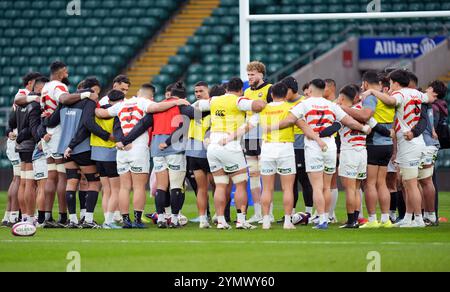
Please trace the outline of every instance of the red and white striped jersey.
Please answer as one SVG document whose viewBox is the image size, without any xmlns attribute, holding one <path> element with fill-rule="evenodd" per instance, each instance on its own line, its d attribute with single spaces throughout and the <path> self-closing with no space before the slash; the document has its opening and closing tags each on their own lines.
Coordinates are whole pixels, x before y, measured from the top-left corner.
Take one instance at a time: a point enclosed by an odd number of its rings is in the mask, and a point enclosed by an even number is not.
<svg viewBox="0 0 450 292">
<path fill-rule="evenodd" d="M 343 125 L 339 132 L 341 141 L 341 150 L 355 149 L 364 148 L 366 147 L 366 139 L 367 135 L 362 132 L 355 130 L 353 130 Z M 358 104 L 353 106 L 352 108 L 360 110 L 363 108 L 361 103 Z"/>
<path fill-rule="evenodd" d="M 56 80 L 51 81 L 45 84 L 42 90 L 41 97 L 41 102 L 42 116 L 47 117 L 51 115 L 56 109 L 59 103 L 60 96 L 64 94 L 69 92 L 67 86 L 63 83 Z"/>
<path fill-rule="evenodd" d="M 297 118 L 305 120 L 312 130 L 318 133 L 330 126 L 337 121 L 341 121 L 347 114 L 336 104 L 322 97 L 310 97 L 294 107 L 291 111 Z M 321 138 L 327 144 L 329 149 L 336 148 L 335 140 L 334 137 Z M 319 145 L 314 140 L 305 139 L 305 146 L 315 147 L 320 149 Z"/>
<path fill-rule="evenodd" d="M 149 106 L 154 103 L 147 99 L 134 97 L 133 98 L 127 99 L 107 109 L 109 114 L 113 117 L 118 116 L 120 121 L 122 130 L 125 136 L 129 134 L 136 125 L 145 115 Z M 133 142 L 133 144 L 141 144 L 147 146 L 149 141 L 149 137 L 148 132 L 146 132 Z"/>
<path fill-rule="evenodd" d="M 27 96 L 30 92 L 29 90 L 25 88 L 26 89 L 19 89 L 16 95 L 15 94 L 15 99 L 16 99 L 20 96 Z"/>
<path fill-rule="evenodd" d="M 408 88 L 402 88 L 401 90 L 393 92 L 391 96 L 395 98 L 397 107 L 396 111 L 395 130 L 397 137 L 399 141 L 404 139 L 403 134 L 409 131 L 416 126 L 420 119 L 422 103 L 428 103 L 428 96 L 425 94 L 417 90 Z"/>
</svg>

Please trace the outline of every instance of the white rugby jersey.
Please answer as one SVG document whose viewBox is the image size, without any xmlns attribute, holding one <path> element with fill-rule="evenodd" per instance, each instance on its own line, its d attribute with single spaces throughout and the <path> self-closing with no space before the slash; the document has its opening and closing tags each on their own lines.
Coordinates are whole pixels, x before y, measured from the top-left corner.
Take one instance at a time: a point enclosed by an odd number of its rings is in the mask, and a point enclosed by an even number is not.
<svg viewBox="0 0 450 292">
<path fill-rule="evenodd" d="M 311 97 L 296 105 L 290 112 L 300 119 L 304 119 L 314 132 L 318 133 L 330 126 L 336 121 L 340 122 L 347 114 L 336 104 L 322 97 Z M 329 149 L 336 148 L 335 140 L 334 137 L 321 138 L 328 146 Z M 305 146 L 313 147 L 320 149 L 319 145 L 315 141 L 305 138 Z"/>
<path fill-rule="evenodd" d="M 427 103 L 429 99 L 427 95 L 415 89 L 405 88 L 401 88 L 403 89 L 393 92 L 391 96 L 396 99 L 396 109 L 395 130 L 398 141 L 403 141 L 404 139 L 403 134 L 409 131 L 416 126 L 420 119 L 422 103 Z M 423 140 L 421 136 L 416 138 L 411 141 L 419 143 Z"/>
<path fill-rule="evenodd" d="M 355 130 L 353 130 L 347 127 L 342 125 L 342 127 L 339 131 L 341 142 L 341 150 L 356 149 L 366 148 L 366 139 L 367 135 L 362 132 Z M 352 108 L 360 110 L 363 108 L 361 103 L 358 104 L 353 106 Z"/>
<path fill-rule="evenodd" d="M 64 94 L 69 92 L 67 86 L 63 83 L 57 80 L 53 80 L 45 84 L 42 90 L 41 96 L 41 102 L 42 116 L 46 117 L 50 116 L 56 109 L 59 103 L 60 96 Z"/>
<path fill-rule="evenodd" d="M 122 130 L 125 136 L 127 136 L 140 120 L 144 117 L 149 106 L 155 102 L 142 98 L 132 97 L 114 105 L 107 109 L 108 113 L 113 117 L 118 116 L 120 121 Z M 143 134 L 133 142 L 134 145 L 138 144 L 148 146 L 149 138 L 148 131 Z"/>
<path fill-rule="evenodd" d="M 31 92 L 29 90 L 25 88 L 26 89 L 19 89 L 16 95 L 15 94 L 15 99 L 16 99 L 20 96 L 24 96 L 22 95 L 29 96 L 27 95 Z"/>
</svg>

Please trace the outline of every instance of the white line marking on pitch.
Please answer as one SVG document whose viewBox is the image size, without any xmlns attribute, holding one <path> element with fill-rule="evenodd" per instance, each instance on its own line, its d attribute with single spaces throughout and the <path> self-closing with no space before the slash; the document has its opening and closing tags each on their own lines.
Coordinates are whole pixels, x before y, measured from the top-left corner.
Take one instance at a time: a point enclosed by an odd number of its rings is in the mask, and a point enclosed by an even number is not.
<svg viewBox="0 0 450 292">
<path fill-rule="evenodd" d="M 68 243 L 77 244 L 75 243 L 84 244 L 157 244 L 276 244 L 284 245 L 289 244 L 295 244 L 302 245 L 306 244 L 321 245 L 422 245 L 445 246 L 450 245 L 450 242 L 368 242 L 346 241 L 335 241 L 337 242 L 329 241 L 212 241 L 204 240 L 206 241 L 196 240 L 62 240 L 20 239 L 15 240 L 0 240 L 1 244 L 16 243 L 58 243 L 63 244 Z"/>
</svg>

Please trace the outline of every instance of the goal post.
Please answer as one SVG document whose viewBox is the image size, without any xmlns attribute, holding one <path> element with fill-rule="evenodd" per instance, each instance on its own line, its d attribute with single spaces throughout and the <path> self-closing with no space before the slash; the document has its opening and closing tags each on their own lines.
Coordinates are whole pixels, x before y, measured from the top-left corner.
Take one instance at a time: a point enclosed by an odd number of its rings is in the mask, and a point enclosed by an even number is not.
<svg viewBox="0 0 450 292">
<path fill-rule="evenodd" d="M 250 0 L 239 0 L 240 20 L 239 18 L 240 28 L 240 75 L 242 80 L 247 80 L 246 66 L 250 61 L 250 22 L 277 21 L 291 21 L 314 20 L 328 20 L 351 19 L 359 19 L 402 18 L 425 18 L 450 17 L 450 11 L 425 11 L 403 12 L 371 12 L 349 13 L 326 13 L 304 14 L 278 14 L 250 15 Z"/>
</svg>

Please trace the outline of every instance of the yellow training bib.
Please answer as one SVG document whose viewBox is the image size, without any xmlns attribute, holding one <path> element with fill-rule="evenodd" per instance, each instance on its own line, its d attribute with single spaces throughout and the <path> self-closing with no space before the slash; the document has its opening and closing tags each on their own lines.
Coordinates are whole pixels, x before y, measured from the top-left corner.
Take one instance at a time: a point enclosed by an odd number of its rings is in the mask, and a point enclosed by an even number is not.
<svg viewBox="0 0 450 292">
<path fill-rule="evenodd" d="M 290 109 L 292 108 L 292 103 L 284 102 L 274 102 L 268 104 L 265 108 L 260 114 L 260 123 L 262 127 L 269 127 L 272 125 L 277 124 L 286 118 L 289 114 Z M 263 141 L 271 143 L 283 143 L 294 142 L 294 131 L 295 125 L 284 129 L 263 134 Z"/>
<path fill-rule="evenodd" d="M 200 120 L 191 119 L 190 124 L 188 135 L 189 138 L 199 141 L 204 141 L 205 136 L 207 131 L 211 126 L 211 116 L 209 115 L 205 117 L 204 117 Z"/>
<path fill-rule="evenodd" d="M 105 141 L 99 137 L 93 134 L 91 134 L 91 138 L 90 140 L 91 146 L 109 148 L 114 148 L 115 146 L 115 142 L 109 141 Z M 104 130 L 110 133 L 114 132 L 113 131 L 114 123 L 114 118 L 108 119 L 103 119 L 95 118 L 95 122 Z"/>
<path fill-rule="evenodd" d="M 245 123 L 245 112 L 240 111 L 237 106 L 238 96 L 230 94 L 228 94 L 218 97 L 214 97 L 211 101 L 210 105 L 211 115 L 211 132 L 222 132 L 233 133 L 241 126 Z"/>
</svg>

